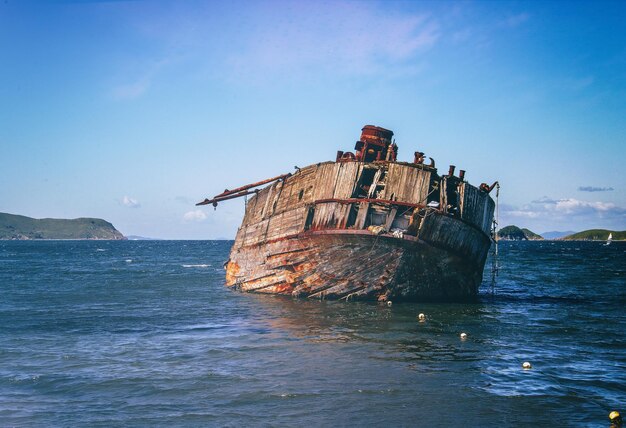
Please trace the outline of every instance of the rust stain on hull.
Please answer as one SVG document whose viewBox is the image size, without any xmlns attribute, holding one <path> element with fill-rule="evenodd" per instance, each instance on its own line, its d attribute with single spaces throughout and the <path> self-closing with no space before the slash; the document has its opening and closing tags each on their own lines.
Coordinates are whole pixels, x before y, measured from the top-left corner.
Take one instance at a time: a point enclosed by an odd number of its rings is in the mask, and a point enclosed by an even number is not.
<svg viewBox="0 0 626 428">
<path fill-rule="evenodd" d="M 227 262 L 225 266 L 226 272 L 226 280 L 227 284 L 235 282 L 240 271 L 240 268 L 238 264 L 234 262 L 230 261 L 228 262 Z"/>
</svg>

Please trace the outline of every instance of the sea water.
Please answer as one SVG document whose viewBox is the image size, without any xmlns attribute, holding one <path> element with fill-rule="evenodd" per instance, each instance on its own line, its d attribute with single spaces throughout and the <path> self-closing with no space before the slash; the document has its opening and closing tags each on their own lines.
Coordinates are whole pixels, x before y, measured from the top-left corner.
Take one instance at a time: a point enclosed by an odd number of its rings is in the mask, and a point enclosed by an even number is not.
<svg viewBox="0 0 626 428">
<path fill-rule="evenodd" d="M 498 279 L 492 282 L 491 259 L 487 263 L 479 301 L 465 304 L 374 303 L 315 301 L 239 293 L 225 288 L 223 267 L 233 241 L 0 241 L 0 426 L 402 426 L 607 426 L 610 410 L 626 411 L 626 243 L 616 242 L 607 247 L 595 242 L 500 242 Z M 532 370 L 521 369 L 524 361 L 532 363 Z M 427 316 L 423 323 L 417 319 L 419 312 Z"/>
</svg>

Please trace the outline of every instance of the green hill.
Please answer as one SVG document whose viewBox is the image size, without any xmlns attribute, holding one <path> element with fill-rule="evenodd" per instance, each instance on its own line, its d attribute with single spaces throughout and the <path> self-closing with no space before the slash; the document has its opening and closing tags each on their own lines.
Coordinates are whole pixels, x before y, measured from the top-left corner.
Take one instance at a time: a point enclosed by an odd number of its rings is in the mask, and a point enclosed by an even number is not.
<svg viewBox="0 0 626 428">
<path fill-rule="evenodd" d="M 53 239 L 89 239 L 112 240 L 121 240 L 125 238 L 112 224 L 101 219 L 91 218 L 65 219 L 36 219 L 24 216 L 4 213 L 0 213 L 0 239 L 5 240 Z"/>
<path fill-rule="evenodd" d="M 539 240 L 543 239 L 541 236 L 527 229 L 520 229 L 519 227 L 512 225 L 503 228 L 498 231 L 498 237 L 503 240 Z"/>
<path fill-rule="evenodd" d="M 614 231 L 602 229 L 592 229 L 572 234 L 562 238 L 564 240 L 591 240 L 604 241 L 608 239 L 609 232 L 612 233 L 613 240 L 626 240 L 626 231 Z"/>
<path fill-rule="evenodd" d="M 528 240 L 543 240 L 544 238 L 540 235 L 533 232 L 528 229 L 524 228 L 520 229 L 523 231 Z"/>
</svg>

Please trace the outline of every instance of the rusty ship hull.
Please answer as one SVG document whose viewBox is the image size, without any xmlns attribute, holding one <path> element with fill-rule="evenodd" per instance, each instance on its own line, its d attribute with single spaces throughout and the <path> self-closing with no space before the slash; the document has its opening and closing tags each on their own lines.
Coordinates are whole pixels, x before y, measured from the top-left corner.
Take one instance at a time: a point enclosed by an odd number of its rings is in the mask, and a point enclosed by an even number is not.
<svg viewBox="0 0 626 428">
<path fill-rule="evenodd" d="M 245 215 L 225 266 L 227 286 L 242 291 L 321 299 L 367 300 L 465 300 L 476 298 L 491 240 L 490 234 L 495 204 L 489 193 L 493 186 L 474 187 L 464 180 L 464 171 L 457 177 L 452 166 L 447 175 L 439 176 L 433 162 L 426 166 L 421 152 L 416 152 L 413 163 L 396 161 L 397 147 L 391 140 L 392 131 L 366 125 L 353 153 L 338 152 L 335 162 L 324 162 L 300 168 L 295 172 L 223 193 L 199 204 L 212 204 L 235 197 L 253 195 L 247 202 Z M 249 190 L 267 184 L 263 189 Z"/>
</svg>

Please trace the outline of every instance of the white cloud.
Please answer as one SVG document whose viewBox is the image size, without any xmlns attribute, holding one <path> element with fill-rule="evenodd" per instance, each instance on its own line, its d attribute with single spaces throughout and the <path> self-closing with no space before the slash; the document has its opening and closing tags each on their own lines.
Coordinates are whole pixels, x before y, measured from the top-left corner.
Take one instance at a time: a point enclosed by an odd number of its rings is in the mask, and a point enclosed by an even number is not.
<svg viewBox="0 0 626 428">
<path fill-rule="evenodd" d="M 206 219 L 207 217 L 206 213 L 202 210 L 201 209 L 197 209 L 197 210 L 190 211 L 186 213 L 182 216 L 185 221 L 202 221 Z"/>
<path fill-rule="evenodd" d="M 141 206 L 139 202 L 135 199 L 132 198 L 128 196 L 124 196 L 121 201 L 121 205 L 131 208 L 138 208 Z"/>
<path fill-rule="evenodd" d="M 624 214 L 624 210 L 612 203 L 598 202 L 590 202 L 582 201 L 570 198 L 571 199 L 563 199 L 556 202 L 554 210 L 558 213 L 580 215 L 578 214 L 597 213 L 601 214 L 613 212 Z"/>
<path fill-rule="evenodd" d="M 510 217 L 523 218 L 537 218 L 541 217 L 542 214 L 539 212 L 528 210 L 520 209 L 522 210 L 515 210 L 505 211 L 504 214 L 510 216 Z"/>
<path fill-rule="evenodd" d="M 509 206 L 501 206 L 502 211 L 505 216 L 521 218 L 540 218 L 545 217 L 565 219 L 574 216 L 585 217 L 590 220 L 597 219 L 617 219 L 626 217 L 626 209 L 610 202 L 592 201 L 583 201 L 572 198 L 558 199 L 553 199 L 544 197 L 520 208 Z"/>
<path fill-rule="evenodd" d="M 281 16 L 279 20 L 254 31 L 243 50 L 232 56 L 230 62 L 238 75 L 271 71 L 302 71 L 364 74 L 381 73 L 398 67 L 416 54 L 427 50 L 434 46 L 440 36 L 439 24 L 425 14 L 395 14 L 380 10 L 368 3 L 345 3 L 295 2 L 281 4 Z M 266 11 L 266 19 L 270 20 L 277 17 Z"/>
<path fill-rule="evenodd" d="M 572 198 L 554 199 L 545 196 L 520 207 L 501 204 L 499 222 L 501 227 L 512 224 L 528 228 L 535 231 L 558 230 L 583 230 L 597 228 L 604 228 L 618 230 L 622 230 L 626 221 L 626 208 L 610 202 L 592 201 L 584 201 Z"/>
</svg>

